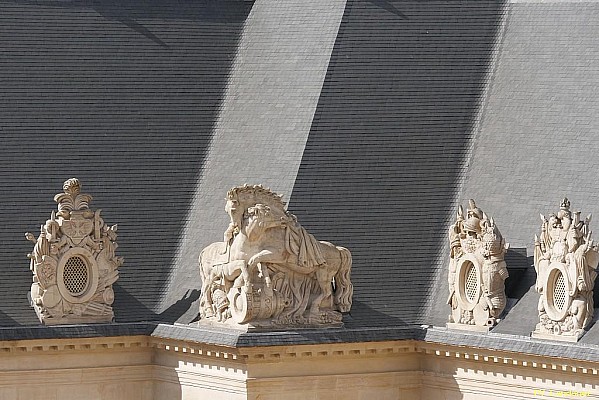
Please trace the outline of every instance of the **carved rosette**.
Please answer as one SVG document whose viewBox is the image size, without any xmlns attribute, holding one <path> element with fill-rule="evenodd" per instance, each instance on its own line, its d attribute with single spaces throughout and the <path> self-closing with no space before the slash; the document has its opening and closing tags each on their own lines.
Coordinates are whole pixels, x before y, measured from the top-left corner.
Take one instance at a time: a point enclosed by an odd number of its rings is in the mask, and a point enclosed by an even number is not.
<svg viewBox="0 0 599 400">
<path fill-rule="evenodd" d="M 580 221 L 580 212 L 571 212 L 569 199 L 565 198 L 560 205 L 560 210 L 546 218 L 541 214 L 542 225 L 540 236 L 535 236 L 534 264 L 537 274 L 536 289 L 540 296 L 538 305 L 539 321 L 532 337 L 569 341 L 576 341 L 581 337 L 591 321 L 594 313 L 593 290 L 599 262 L 598 247 L 593 245 L 589 225 L 591 218 L 590 213 L 584 221 Z"/>
<path fill-rule="evenodd" d="M 26 238 L 35 243 L 34 249 L 28 256 L 30 260 L 30 268 L 33 273 L 33 283 L 31 287 L 31 302 L 41 322 L 46 325 L 81 323 L 92 323 L 111 322 L 114 316 L 112 306 L 114 299 L 113 284 L 118 278 L 118 268 L 123 264 L 123 258 L 115 256 L 117 231 L 117 225 L 107 226 L 99 215 L 101 210 L 91 211 L 88 204 L 92 199 L 91 195 L 80 193 L 81 185 L 75 177 L 64 182 L 63 191 L 54 198 L 58 205 L 58 211 L 53 211 L 50 218 L 40 229 L 40 233 L 37 239 L 30 233 L 26 233 Z"/>
<path fill-rule="evenodd" d="M 230 216 L 229 226 L 224 234 L 224 241 L 211 244 L 202 250 L 199 259 L 202 287 L 200 302 L 200 315 L 203 323 L 214 323 L 250 329 L 280 329 L 310 327 L 337 327 L 342 325 L 342 313 L 350 311 L 352 300 L 353 288 L 350 278 L 352 259 L 348 249 L 325 242 L 318 241 L 301 226 L 294 215 L 287 212 L 281 196 L 259 185 L 252 186 L 246 185 L 231 189 L 227 194 L 225 210 Z"/>
<path fill-rule="evenodd" d="M 454 328 L 477 330 L 487 330 L 493 327 L 497 322 L 506 305 L 506 301 L 504 281 L 508 276 L 507 266 L 504 260 L 504 256 L 509 246 L 502 237 L 493 219 L 489 217 L 476 206 L 474 200 L 470 200 L 466 216 L 464 216 L 463 207 L 459 206 L 456 222 L 450 227 L 449 238 L 450 243 L 449 286 L 449 297 L 447 302 L 451 307 L 448 326 Z"/>
</svg>

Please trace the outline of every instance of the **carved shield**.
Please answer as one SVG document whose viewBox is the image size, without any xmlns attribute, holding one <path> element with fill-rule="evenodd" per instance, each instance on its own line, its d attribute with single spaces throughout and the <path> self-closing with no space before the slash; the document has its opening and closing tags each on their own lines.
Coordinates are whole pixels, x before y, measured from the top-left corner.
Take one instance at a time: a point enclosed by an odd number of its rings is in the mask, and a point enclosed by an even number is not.
<svg viewBox="0 0 599 400">
<path fill-rule="evenodd" d="M 456 292 L 458 303 L 463 310 L 472 311 L 478 303 L 482 293 L 481 289 L 482 277 L 482 266 L 478 259 L 472 254 L 467 254 L 458 261 L 456 276 L 457 283 Z"/>
<path fill-rule="evenodd" d="M 62 223 L 61 228 L 64 234 L 66 235 L 76 244 L 80 243 L 83 238 L 91 234 L 94 225 L 93 220 L 84 218 L 81 214 L 77 213 L 72 213 L 70 220 L 63 220 Z"/>
<path fill-rule="evenodd" d="M 543 294 L 542 299 L 546 313 L 554 321 L 562 321 L 566 316 L 570 307 L 573 297 L 570 288 L 573 288 L 575 284 L 571 280 L 567 271 L 566 264 L 558 262 L 552 262 L 549 266 L 548 271 L 545 275 L 543 286 Z"/>
<path fill-rule="evenodd" d="M 56 259 L 50 256 L 43 256 L 43 262 L 36 264 L 35 269 L 36 274 L 40 284 L 42 288 L 47 288 L 51 286 L 56 284 L 56 269 L 57 263 Z"/>
</svg>

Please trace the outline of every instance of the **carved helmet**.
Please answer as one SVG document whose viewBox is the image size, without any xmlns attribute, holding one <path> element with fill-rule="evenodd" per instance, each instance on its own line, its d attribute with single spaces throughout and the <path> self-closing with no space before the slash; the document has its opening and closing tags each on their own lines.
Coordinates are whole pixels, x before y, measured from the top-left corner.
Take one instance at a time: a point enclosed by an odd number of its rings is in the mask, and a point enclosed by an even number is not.
<svg viewBox="0 0 599 400">
<path fill-rule="evenodd" d="M 474 216 L 471 216 L 464 221 L 463 228 L 465 232 L 474 232 L 480 235 L 481 231 L 480 219 Z"/>
</svg>

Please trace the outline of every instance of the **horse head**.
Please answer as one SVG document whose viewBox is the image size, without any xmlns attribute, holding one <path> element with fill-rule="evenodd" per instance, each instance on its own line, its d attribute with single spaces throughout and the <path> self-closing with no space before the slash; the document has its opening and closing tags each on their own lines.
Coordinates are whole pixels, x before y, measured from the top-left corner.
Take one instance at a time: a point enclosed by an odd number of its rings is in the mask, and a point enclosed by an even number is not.
<svg viewBox="0 0 599 400">
<path fill-rule="evenodd" d="M 231 217 L 233 219 L 237 219 L 240 223 L 240 218 L 247 209 L 258 204 L 262 204 L 269 207 L 273 210 L 279 210 L 284 213 L 286 203 L 282 201 L 282 196 L 277 194 L 261 185 L 246 185 L 235 187 L 229 190 L 227 194 L 225 210 Z"/>
<path fill-rule="evenodd" d="M 250 241 L 254 241 L 258 239 L 269 229 L 283 225 L 284 218 L 278 213 L 272 210 L 269 206 L 262 204 L 256 204 L 247 209 L 244 215 L 242 229 Z"/>
</svg>

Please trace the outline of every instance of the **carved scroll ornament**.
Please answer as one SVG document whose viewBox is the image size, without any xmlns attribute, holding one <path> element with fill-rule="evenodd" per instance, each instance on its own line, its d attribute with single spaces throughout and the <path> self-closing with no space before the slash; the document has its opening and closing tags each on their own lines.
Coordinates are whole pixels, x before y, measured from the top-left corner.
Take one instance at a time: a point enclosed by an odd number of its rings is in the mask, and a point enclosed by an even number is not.
<svg viewBox="0 0 599 400">
<path fill-rule="evenodd" d="M 532 335 L 533 337 L 572 341 L 577 341 L 591 321 L 594 313 L 593 290 L 599 262 L 598 247 L 592 243 L 590 227 L 591 215 L 587 216 L 584 221 L 580 220 L 580 212 L 571 212 L 569 199 L 564 198 L 556 215 L 551 213 L 547 219 L 541 214 L 542 225 L 540 237 L 535 235 L 534 264 L 537 274 L 536 289 L 540 296 L 538 307 L 540 321 Z"/>
<path fill-rule="evenodd" d="M 500 233 L 492 217 L 490 218 L 477 207 L 474 200 L 470 200 L 466 215 L 464 217 L 463 208 L 459 206 L 456 222 L 450 227 L 449 236 L 450 243 L 449 284 L 449 297 L 447 302 L 451 307 L 448 326 L 455 328 L 482 330 L 488 330 L 496 324 L 506 305 L 506 299 L 504 282 L 508 275 L 507 267 L 504 260 L 504 256 L 509 246 Z"/>
<path fill-rule="evenodd" d="M 294 215 L 285 210 L 285 205 L 280 196 L 261 186 L 245 186 L 232 188 L 227 194 L 225 210 L 230 218 L 230 224 L 224 234 L 223 242 L 213 243 L 202 250 L 199 259 L 202 287 L 200 313 L 202 320 L 228 324 L 270 329 L 282 327 L 322 326 L 341 326 L 342 312 L 349 312 L 352 304 L 353 287 L 350 278 L 352 260 L 350 252 L 345 248 L 317 240 L 300 225 Z"/>
<path fill-rule="evenodd" d="M 118 268 L 123 262 L 123 258 L 115 256 L 117 231 L 117 226 L 107 226 L 99 215 L 101 210 L 91 211 L 88 204 L 93 199 L 90 195 L 81 193 L 81 184 L 75 177 L 64 182 L 63 188 L 64 192 L 56 195 L 54 199 L 58 204 L 58 212 L 53 211 L 50 218 L 40 229 L 40 235 L 36 238 L 32 233 L 26 233 L 26 238 L 35 244 L 32 253 L 28 254 L 30 261 L 30 268 L 33 273 L 33 283 L 31 287 L 31 301 L 40 321 L 46 325 L 78 323 L 112 322 L 114 314 L 111 306 L 114 300 L 112 285 L 118 278 Z"/>
</svg>

